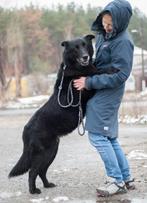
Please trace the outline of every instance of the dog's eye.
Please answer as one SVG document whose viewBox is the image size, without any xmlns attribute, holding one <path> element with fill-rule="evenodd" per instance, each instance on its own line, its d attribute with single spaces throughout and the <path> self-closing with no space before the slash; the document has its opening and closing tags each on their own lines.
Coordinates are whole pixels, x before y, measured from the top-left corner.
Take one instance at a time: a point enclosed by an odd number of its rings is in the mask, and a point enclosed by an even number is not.
<svg viewBox="0 0 147 203">
<path fill-rule="evenodd" d="M 79 49 L 79 45 L 76 45 L 76 49 Z"/>
<path fill-rule="evenodd" d="M 87 45 L 83 42 L 82 45 L 84 47 Z"/>
</svg>

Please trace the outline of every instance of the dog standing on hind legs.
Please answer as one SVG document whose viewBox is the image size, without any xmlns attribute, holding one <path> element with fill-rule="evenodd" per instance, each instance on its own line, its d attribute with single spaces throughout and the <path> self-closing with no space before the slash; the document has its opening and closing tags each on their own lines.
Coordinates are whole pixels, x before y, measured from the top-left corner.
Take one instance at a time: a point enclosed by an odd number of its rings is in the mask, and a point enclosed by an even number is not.
<svg viewBox="0 0 147 203">
<path fill-rule="evenodd" d="M 61 64 L 58 74 L 53 93 L 49 99 L 32 117 L 25 126 L 23 132 L 23 152 L 20 158 L 9 174 L 9 177 L 12 177 L 24 174 L 24 173 L 29 172 L 29 192 L 32 194 L 40 194 L 41 190 L 36 187 L 36 179 L 38 175 L 43 183 L 44 187 L 48 188 L 56 186 L 48 181 L 46 175 L 48 169 L 51 164 L 56 156 L 58 149 L 59 141 L 60 137 L 68 134 L 72 132 L 79 124 L 82 120 L 79 120 L 79 110 L 82 109 L 83 118 L 85 114 L 87 101 L 94 95 L 94 91 L 84 90 L 80 92 L 75 89 L 72 85 L 72 80 L 78 78 L 82 76 L 90 76 L 95 74 L 99 74 L 103 73 L 103 70 L 98 70 L 93 66 L 92 61 L 93 52 L 92 39 L 95 37 L 92 35 L 87 35 L 83 38 L 79 38 L 69 41 L 65 41 L 61 44 L 64 48 L 63 57 L 63 61 Z M 109 74 L 113 73 L 113 70 L 107 70 Z M 67 93 L 69 89 L 70 89 L 70 94 Z"/>
</svg>

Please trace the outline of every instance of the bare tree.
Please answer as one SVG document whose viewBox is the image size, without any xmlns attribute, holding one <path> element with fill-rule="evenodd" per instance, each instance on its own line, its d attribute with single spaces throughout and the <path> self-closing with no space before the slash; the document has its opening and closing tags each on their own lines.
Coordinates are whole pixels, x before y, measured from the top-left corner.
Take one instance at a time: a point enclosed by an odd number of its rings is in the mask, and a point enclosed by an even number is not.
<svg viewBox="0 0 147 203">
<path fill-rule="evenodd" d="M 8 88 L 11 81 L 11 80 L 10 78 L 7 82 L 5 72 L 4 70 L 5 68 L 5 63 L 4 50 L 2 46 L 2 43 L 0 43 L 0 106 L 3 105 L 3 104 L 6 100 L 6 92 Z"/>
<path fill-rule="evenodd" d="M 23 34 L 20 27 L 19 21 L 19 17 L 16 15 L 14 15 L 9 26 L 7 30 L 7 43 L 8 55 L 9 65 L 10 63 L 14 70 L 14 74 L 16 83 L 16 97 L 20 97 L 21 95 L 21 79 L 23 67 L 23 57 L 24 47 L 23 38 Z"/>
</svg>

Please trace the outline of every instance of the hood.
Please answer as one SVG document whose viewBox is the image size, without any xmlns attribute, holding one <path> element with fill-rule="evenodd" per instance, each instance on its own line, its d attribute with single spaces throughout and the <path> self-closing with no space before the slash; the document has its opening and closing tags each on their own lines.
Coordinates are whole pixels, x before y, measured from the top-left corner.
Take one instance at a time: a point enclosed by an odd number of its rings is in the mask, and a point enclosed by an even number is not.
<svg viewBox="0 0 147 203">
<path fill-rule="evenodd" d="M 129 2 L 125 0 L 115 0 L 111 2 L 99 13 L 99 14 L 94 22 L 93 21 L 92 27 L 92 31 L 103 32 L 104 30 L 102 24 L 102 14 L 107 11 L 109 11 L 112 17 L 113 25 L 114 34 L 116 35 L 123 31 L 127 29 L 130 19 L 132 15 L 132 8 Z"/>
</svg>

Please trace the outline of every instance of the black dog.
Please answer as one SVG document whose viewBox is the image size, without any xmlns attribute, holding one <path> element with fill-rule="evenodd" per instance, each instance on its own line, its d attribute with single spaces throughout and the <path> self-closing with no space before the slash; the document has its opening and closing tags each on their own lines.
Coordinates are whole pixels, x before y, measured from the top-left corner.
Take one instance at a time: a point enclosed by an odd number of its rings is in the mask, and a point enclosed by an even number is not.
<svg viewBox="0 0 147 203">
<path fill-rule="evenodd" d="M 93 95 L 93 91 L 82 90 L 80 96 L 80 92 L 75 89 L 72 85 L 72 80 L 80 77 L 81 76 L 90 76 L 96 74 L 102 73 L 101 70 L 99 71 L 93 66 L 92 61 L 93 50 L 92 43 L 93 35 L 87 35 L 87 36 L 70 41 L 64 41 L 61 45 L 65 47 L 63 54 L 63 61 L 59 70 L 56 83 L 54 88 L 54 92 L 48 101 L 36 112 L 25 126 L 23 133 L 23 144 L 24 142 L 23 152 L 19 160 L 10 173 L 9 177 L 17 176 L 26 173 L 29 169 L 29 190 L 31 194 L 37 193 L 37 194 L 41 193 L 40 189 L 36 188 L 36 179 L 39 174 L 45 188 L 56 186 L 52 183 L 49 183 L 46 177 L 46 173 L 48 168 L 51 164 L 56 156 L 58 150 L 59 140 L 60 136 L 66 135 L 74 130 L 78 125 L 82 118 L 79 118 L 79 111 L 84 117 L 86 108 L 86 104 L 89 98 Z M 69 90 L 67 94 L 68 88 Z"/>
</svg>

